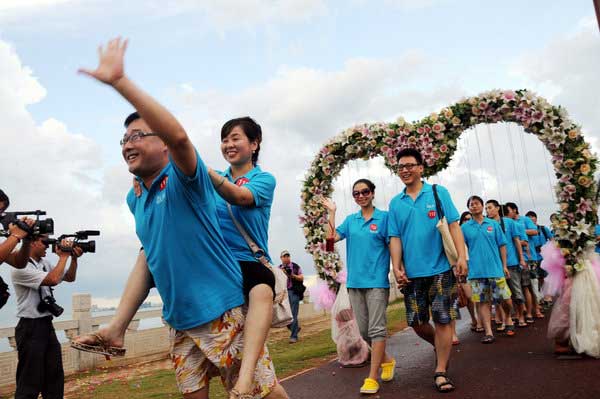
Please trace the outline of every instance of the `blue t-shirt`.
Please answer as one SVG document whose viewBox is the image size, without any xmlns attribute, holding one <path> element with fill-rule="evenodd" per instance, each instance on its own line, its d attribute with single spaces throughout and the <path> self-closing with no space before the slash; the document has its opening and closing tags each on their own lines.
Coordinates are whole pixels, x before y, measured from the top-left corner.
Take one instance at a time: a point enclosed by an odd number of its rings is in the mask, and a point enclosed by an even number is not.
<svg viewBox="0 0 600 399">
<path fill-rule="evenodd" d="M 521 239 L 521 235 L 520 231 L 515 222 L 511 219 L 507 217 L 504 217 L 501 219 L 504 223 L 504 237 L 506 242 L 507 262 L 507 267 L 520 267 L 519 260 L 518 252 L 513 241 L 515 237 Z M 502 227 L 502 223 L 498 222 L 497 223 Z"/>
<path fill-rule="evenodd" d="M 232 205 L 232 211 L 236 219 L 245 229 L 258 246 L 264 251 L 267 258 L 272 262 L 268 252 L 268 227 L 276 182 L 274 177 L 270 173 L 262 171 L 257 165 L 243 176 L 238 177 L 234 182 L 229 168 L 224 172 L 219 172 L 222 176 L 226 176 L 228 180 L 239 186 L 243 186 L 252 192 L 255 205 L 247 207 Z M 219 223 L 227 244 L 237 261 L 257 261 L 248 245 L 234 224 L 228 211 L 226 202 L 217 192 L 217 208 Z"/>
<path fill-rule="evenodd" d="M 369 220 L 365 220 L 360 209 L 356 214 L 350 214 L 336 230 L 341 239 L 346 239 L 347 251 L 347 288 L 389 288 L 389 281 L 388 277 L 390 266 L 389 240 L 387 231 L 388 217 L 388 212 L 375 209 L 373 215 Z"/>
<path fill-rule="evenodd" d="M 537 227 L 529 217 L 524 216 L 520 216 L 514 221 L 519 224 L 523 227 L 526 238 L 529 244 L 529 250 L 531 254 L 531 260 L 529 257 L 526 250 L 523 250 L 523 254 L 526 261 L 536 261 L 540 259 L 535 248 L 535 236 L 531 236 L 526 233 L 526 230 L 537 230 Z"/>
<path fill-rule="evenodd" d="M 595 227 L 594 233 L 596 238 L 599 236 L 600 236 L 600 224 L 597 224 Z M 600 245 L 597 243 L 595 247 L 595 252 L 600 253 Z"/>
<path fill-rule="evenodd" d="M 408 278 L 413 278 L 433 276 L 448 271 L 450 266 L 444 252 L 441 236 L 435 225 L 439 222 L 433 190 L 430 184 L 423 182 L 423 186 L 415 201 L 406 192 L 406 188 L 390 202 L 388 218 L 388 236 L 393 237 L 399 237 L 402 242 L 403 259 L 406 272 Z M 437 190 L 442 209 L 449 224 L 459 221 L 460 216 L 453 203 L 449 193 L 443 186 L 437 185 Z"/>
<path fill-rule="evenodd" d="M 465 240 L 465 242 L 469 249 L 469 279 L 486 278 L 499 278 L 504 277 L 503 267 L 499 250 L 499 248 L 506 245 L 506 240 L 501 228 L 500 224 L 493 220 L 485 217 L 480 225 L 474 218 L 461 226 Z"/>
<path fill-rule="evenodd" d="M 127 203 L 136 221 L 136 232 L 144 248 L 149 268 L 163 303 L 163 317 L 169 325 L 178 330 L 185 330 L 205 324 L 221 316 L 225 311 L 243 304 L 242 277 L 239 265 L 228 248 L 218 223 L 214 189 L 203 162 L 196 151 L 197 167 L 194 175 L 188 178 L 171 160 L 147 189 L 138 177 L 143 193 L 137 198 L 132 189 L 128 194 Z"/>
<path fill-rule="evenodd" d="M 547 243 L 553 236 L 550 230 L 545 226 L 539 226 L 538 224 L 537 228 L 538 232 L 538 236 L 533 236 L 536 247 L 541 247 Z M 543 260 L 541 253 L 536 250 L 537 256 L 539 261 Z"/>
</svg>

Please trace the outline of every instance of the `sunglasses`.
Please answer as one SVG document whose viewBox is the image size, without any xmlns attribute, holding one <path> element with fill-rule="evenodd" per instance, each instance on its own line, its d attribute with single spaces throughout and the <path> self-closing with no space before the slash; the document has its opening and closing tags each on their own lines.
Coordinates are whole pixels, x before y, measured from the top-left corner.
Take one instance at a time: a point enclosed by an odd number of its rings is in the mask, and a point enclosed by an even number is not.
<svg viewBox="0 0 600 399">
<path fill-rule="evenodd" d="M 366 188 L 359 191 L 354 191 L 352 192 L 352 196 L 355 198 L 357 198 L 362 195 L 363 196 L 365 197 L 371 194 L 371 190 L 367 188 Z"/>
</svg>

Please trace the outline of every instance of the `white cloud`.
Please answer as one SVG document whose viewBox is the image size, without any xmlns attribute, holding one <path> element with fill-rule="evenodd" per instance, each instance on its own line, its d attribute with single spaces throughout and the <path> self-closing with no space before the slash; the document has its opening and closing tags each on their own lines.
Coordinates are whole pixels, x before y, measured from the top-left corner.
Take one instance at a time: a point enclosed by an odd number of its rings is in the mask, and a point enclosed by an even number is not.
<svg viewBox="0 0 600 399">
<path fill-rule="evenodd" d="M 45 98 L 46 91 L 28 67 L 24 66 L 12 47 L 0 39 L 0 113 L 3 117 L 0 133 L 2 152 L 0 167 L 2 174 L 1 188 L 11 197 L 11 211 L 42 209 L 55 220 L 55 234 L 71 233 L 85 229 L 101 230 L 102 235 L 97 238 L 97 253 L 84 255 L 78 275 L 78 281 L 74 284 L 66 284 L 57 289 L 57 295 L 64 304 L 70 302 L 70 295 L 73 291 L 119 295 L 125 282 L 128 269 L 133 265 L 139 245 L 134 233 L 131 215 L 124 205 L 124 196 L 132 180 L 124 173 L 117 173 L 103 164 L 101 146 L 83 133 L 73 133 L 65 123 L 54 118 L 49 118 L 37 124 L 26 107 Z M 9 282 L 8 267 L 0 267 L 0 273 Z M 120 190 L 121 200 L 117 202 L 115 192 L 117 186 Z"/>
<path fill-rule="evenodd" d="M 552 98 L 550 100 L 555 104 L 565 106 L 574 121 L 582 124 L 587 136 L 594 139 L 600 138 L 600 95 L 600 81 L 597 76 L 600 69 L 600 43 L 598 39 L 597 23 L 590 17 L 581 20 L 575 32 L 556 38 L 541 50 L 532 52 L 521 58 L 514 68 L 519 73 L 523 75 L 538 91 L 543 92 L 544 88 L 551 87 Z"/>
</svg>

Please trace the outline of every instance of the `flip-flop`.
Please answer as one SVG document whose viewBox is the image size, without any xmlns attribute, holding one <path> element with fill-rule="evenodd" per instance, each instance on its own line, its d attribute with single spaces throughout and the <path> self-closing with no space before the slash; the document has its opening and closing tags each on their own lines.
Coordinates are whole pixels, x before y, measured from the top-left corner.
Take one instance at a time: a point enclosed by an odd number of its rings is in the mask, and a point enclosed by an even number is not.
<svg viewBox="0 0 600 399">
<path fill-rule="evenodd" d="M 529 324 L 533 324 L 534 322 L 534 321 L 533 317 L 527 317 L 526 319 L 526 323 Z"/>
<path fill-rule="evenodd" d="M 526 323 L 520 323 L 520 321 L 517 325 L 518 328 L 527 328 L 528 326 L 529 325 L 525 322 Z"/>
<path fill-rule="evenodd" d="M 452 391 L 456 388 L 455 387 L 454 383 L 447 377 L 446 372 L 436 372 L 434 375 L 434 385 L 438 392 L 443 393 L 447 393 Z M 438 377 L 442 377 L 446 380 L 445 381 L 438 384 L 436 381 Z M 447 386 L 447 389 L 443 389 L 444 386 Z"/>
<path fill-rule="evenodd" d="M 485 331 L 486 330 L 482 327 L 477 327 L 474 331 L 478 333 L 481 333 Z"/>
<path fill-rule="evenodd" d="M 108 346 L 100 335 L 95 333 L 88 334 L 96 339 L 97 344 L 86 344 L 78 342 L 71 342 L 70 346 L 75 349 L 82 351 L 101 355 L 105 356 L 106 360 L 110 360 L 110 356 L 117 357 L 122 357 L 126 354 L 126 349 L 117 347 Z"/>
</svg>

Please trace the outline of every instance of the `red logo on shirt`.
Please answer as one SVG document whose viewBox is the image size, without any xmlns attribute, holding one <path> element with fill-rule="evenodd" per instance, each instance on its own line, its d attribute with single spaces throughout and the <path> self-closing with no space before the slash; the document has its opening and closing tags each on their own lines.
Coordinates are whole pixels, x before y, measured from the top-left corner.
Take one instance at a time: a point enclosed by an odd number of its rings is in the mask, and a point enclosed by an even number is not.
<svg viewBox="0 0 600 399">
<path fill-rule="evenodd" d="M 168 176 L 164 176 L 164 177 L 161 182 L 159 187 L 160 191 L 164 190 L 166 187 L 168 179 Z"/>
<path fill-rule="evenodd" d="M 431 219 L 435 218 L 436 216 L 436 211 L 434 210 L 430 210 L 428 213 L 428 217 Z"/>
<path fill-rule="evenodd" d="M 235 184 L 238 186 L 242 186 L 248 183 L 249 181 L 249 179 L 245 177 L 240 177 L 242 178 L 237 179 Z"/>
<path fill-rule="evenodd" d="M 493 227 L 492 226 L 488 226 L 487 229 L 487 231 L 491 233 L 493 231 Z"/>
<path fill-rule="evenodd" d="M 376 232 L 378 228 L 378 226 L 377 225 L 373 223 L 374 224 L 370 224 L 370 227 L 369 225 L 371 231 L 374 232 Z"/>
</svg>

